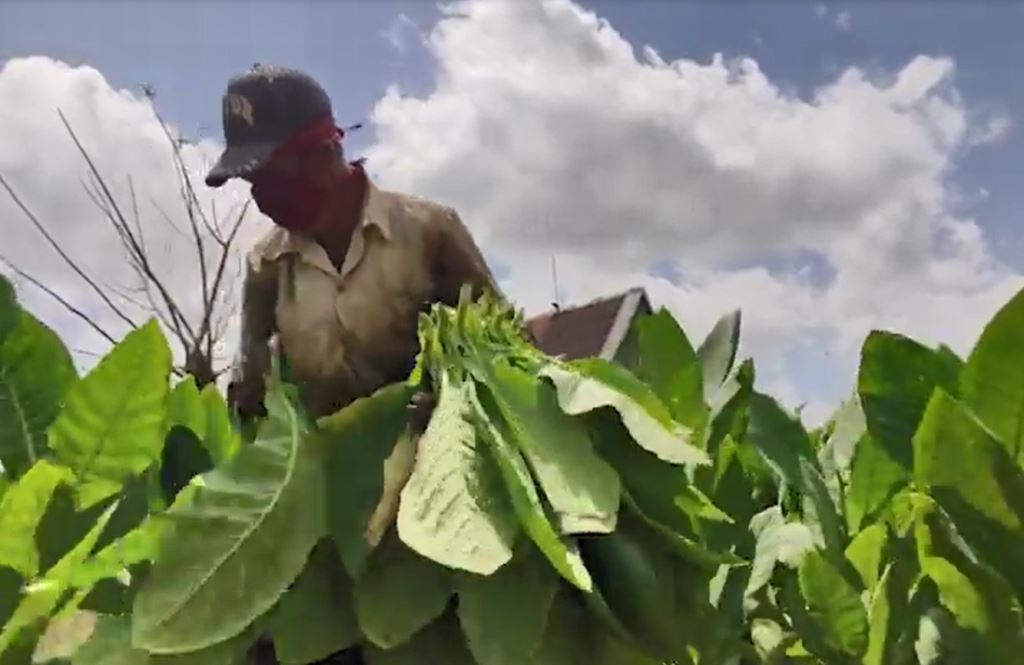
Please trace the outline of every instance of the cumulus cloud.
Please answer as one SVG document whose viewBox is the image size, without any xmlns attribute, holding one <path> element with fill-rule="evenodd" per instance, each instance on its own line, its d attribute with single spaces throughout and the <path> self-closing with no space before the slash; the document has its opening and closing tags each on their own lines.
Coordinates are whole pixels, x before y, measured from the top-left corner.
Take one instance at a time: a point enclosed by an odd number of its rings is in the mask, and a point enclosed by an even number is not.
<svg viewBox="0 0 1024 665">
<path fill-rule="evenodd" d="M 112 88 L 100 72 L 87 66 L 72 67 L 42 56 L 7 60 L 0 72 L 0 173 L 66 252 L 112 296 L 118 306 L 138 323 L 152 315 L 130 302 L 145 300 L 145 295 L 130 290 L 141 284 L 130 268 L 114 230 L 81 185 L 89 180 L 89 170 L 57 113 L 61 110 L 127 214 L 131 214 L 131 189 L 135 189 L 140 226 L 156 271 L 192 322 L 198 322 L 202 298 L 197 284 L 198 264 L 173 165 L 171 146 L 146 95 Z M 62 295 L 117 338 L 127 332 L 127 326 L 57 256 L 6 193 L 0 189 L 0 218 L 3 230 L 0 255 Z M 15 277 L 21 299 L 60 333 L 85 368 L 110 346 L 100 335 L 30 283 Z M 201 184 L 201 178 L 221 147 L 215 142 L 204 140 L 183 147 L 182 155 L 195 180 L 200 202 L 209 215 L 213 204 L 221 218 L 248 197 L 234 184 L 215 192 Z M 241 227 L 239 247 L 248 246 L 266 224 L 257 211 Z M 235 253 L 227 268 L 229 287 L 224 294 L 229 301 L 236 295 L 240 255 Z M 206 262 L 212 277 L 217 264 L 212 253 Z M 218 354 L 227 361 L 228 348 Z"/>
<path fill-rule="evenodd" d="M 792 407 L 805 403 L 807 421 L 819 421 L 851 388 L 860 343 L 871 328 L 892 328 L 966 353 L 985 319 L 1023 283 L 1024 278 L 991 256 L 982 224 L 958 214 L 949 178 L 956 158 L 1006 129 L 973 112 L 956 88 L 952 60 L 919 55 L 884 77 L 852 67 L 800 98 L 767 77 L 751 57 L 667 61 L 652 48 L 628 43 L 607 21 L 567 0 L 463 3 L 450 6 L 425 39 L 437 63 L 434 90 L 419 98 L 393 86 L 373 109 L 378 141 L 366 152 L 369 168 L 383 185 L 456 205 L 503 279 L 506 290 L 529 314 L 547 308 L 551 300 L 551 258 L 557 258 L 561 294 L 569 304 L 643 285 L 656 305 L 670 308 L 697 342 L 723 313 L 739 307 L 744 312 L 743 354 L 755 357 L 762 389 L 778 392 Z M 106 281 L 130 281 L 114 256 L 116 240 L 78 184 L 85 170 L 53 109 L 60 106 L 124 197 L 127 173 L 133 175 L 146 229 L 176 289 L 195 306 L 195 275 L 187 238 L 163 224 L 149 197 L 183 223 L 168 148 L 147 98 L 112 88 L 96 70 L 30 58 L 9 61 L 0 72 L 0 171 L 70 250 Z M 2 195 L 3 251 L 81 302 L 114 328 L 116 323 L 59 263 Z M 96 348 L 101 340 L 29 286 L 21 292 L 74 346 Z M 211 140 L 184 148 L 190 167 L 201 173 L 220 147 Z M 245 194 L 232 186 L 217 192 L 199 187 L 205 204 L 215 196 L 221 211 Z M 249 246 L 267 222 L 255 212 L 240 243 Z"/>
<path fill-rule="evenodd" d="M 973 146 L 987 145 L 1000 143 L 1010 136 L 1013 125 L 1012 119 L 1006 115 L 993 115 L 973 129 L 968 139 L 969 144 Z"/>
<path fill-rule="evenodd" d="M 984 320 L 1022 283 L 1022 277 L 994 259 L 976 222 L 952 214 L 948 178 L 953 159 L 972 143 L 971 115 L 954 82 L 955 68 L 952 60 L 920 55 L 883 79 L 852 66 L 805 98 L 792 97 L 767 77 L 752 58 L 665 61 L 653 48 L 631 45 L 607 21 L 567 0 L 515 3 L 464 2 L 450 6 L 429 37 L 437 65 L 436 88 L 423 98 L 391 88 L 373 112 L 380 141 L 367 152 L 370 166 L 388 185 L 455 204 L 496 262 L 509 267 L 508 290 L 530 310 L 550 301 L 549 257 L 558 255 L 562 292 L 576 301 L 641 284 L 699 336 L 728 308 L 744 308 L 747 348 L 767 370 L 766 381 L 782 381 L 800 352 L 822 355 L 818 372 L 832 376 L 818 386 L 807 376 L 785 378 L 805 390 L 825 390 L 834 402 L 851 383 L 859 343 L 872 327 L 889 327 L 966 352 Z M 790 256 L 825 267 L 769 268 Z M 650 268 L 671 265 L 671 279 Z"/>
<path fill-rule="evenodd" d="M 814 12 L 816 17 L 821 20 L 826 20 L 831 16 L 832 22 L 839 31 L 847 31 L 851 29 L 852 25 L 852 14 L 848 9 L 843 9 L 830 14 L 830 9 L 825 4 L 819 3 L 814 6 Z"/>
<path fill-rule="evenodd" d="M 400 13 L 398 17 L 385 29 L 381 32 L 381 36 L 400 54 L 404 54 L 408 47 L 410 39 L 416 39 L 422 41 L 422 32 L 418 25 L 404 13 Z"/>
</svg>

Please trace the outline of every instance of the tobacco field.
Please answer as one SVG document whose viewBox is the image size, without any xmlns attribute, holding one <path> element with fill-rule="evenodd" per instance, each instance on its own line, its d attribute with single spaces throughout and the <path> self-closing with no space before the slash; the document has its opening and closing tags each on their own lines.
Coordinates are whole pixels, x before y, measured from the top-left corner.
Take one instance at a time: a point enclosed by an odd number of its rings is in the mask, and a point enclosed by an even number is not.
<svg viewBox="0 0 1024 665">
<path fill-rule="evenodd" d="M 420 354 L 413 374 L 322 419 L 308 416 L 281 360 L 275 361 L 266 396 L 267 413 L 251 434 L 240 428 L 215 386 L 172 378 L 170 347 L 155 320 L 131 332 L 81 377 L 61 339 L 19 304 L 10 283 L 0 280 L 0 665 L 50 662 L 78 665 L 212 665 L 244 663 L 258 638 L 270 643 L 280 663 L 304 665 L 357 645 L 370 665 L 738 665 L 800 663 L 887 665 L 1024 662 L 1024 290 L 997 311 L 966 358 L 886 330 L 865 338 L 851 396 L 823 427 L 812 429 L 758 388 L 753 361 L 739 357 L 740 313 L 730 312 L 698 345 L 665 309 L 634 322 L 620 360 L 562 360 L 545 355 L 524 339 L 520 313 L 488 299 L 436 307 L 419 322 Z M 438 399 L 422 437 L 410 437 L 408 402 L 424 386 Z M 405 450 L 409 471 L 396 486 L 384 471 Z"/>
</svg>

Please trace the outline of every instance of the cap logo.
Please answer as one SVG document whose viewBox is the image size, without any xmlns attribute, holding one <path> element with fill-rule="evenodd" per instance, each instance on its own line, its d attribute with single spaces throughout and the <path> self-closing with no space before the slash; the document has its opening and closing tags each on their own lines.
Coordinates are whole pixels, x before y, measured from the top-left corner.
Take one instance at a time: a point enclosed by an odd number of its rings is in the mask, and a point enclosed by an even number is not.
<svg viewBox="0 0 1024 665">
<path fill-rule="evenodd" d="M 241 117 L 250 127 L 254 125 L 253 112 L 253 108 L 249 99 L 242 95 L 235 93 L 226 95 L 225 102 L 227 112 L 231 115 Z"/>
</svg>

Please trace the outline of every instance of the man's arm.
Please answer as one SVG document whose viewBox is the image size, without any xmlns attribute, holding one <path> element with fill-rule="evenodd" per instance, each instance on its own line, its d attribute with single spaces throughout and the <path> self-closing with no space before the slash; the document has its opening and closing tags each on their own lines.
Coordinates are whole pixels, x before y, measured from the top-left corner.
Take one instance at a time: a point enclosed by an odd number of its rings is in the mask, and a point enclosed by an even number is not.
<svg viewBox="0 0 1024 665">
<path fill-rule="evenodd" d="M 266 387 L 265 378 L 270 366 L 270 341 L 275 329 L 275 311 L 277 291 L 275 271 L 258 259 L 247 260 L 242 294 L 240 347 L 238 353 L 238 363 L 228 391 L 228 400 L 232 407 L 237 408 L 242 415 L 250 416 L 262 413 Z"/>
<path fill-rule="evenodd" d="M 467 284 L 471 285 L 474 299 L 480 297 L 484 290 L 489 290 L 498 298 L 505 299 L 477 244 L 456 211 L 449 207 L 439 219 L 435 247 L 435 275 L 438 300 L 452 306 L 457 305 L 461 288 Z"/>
</svg>

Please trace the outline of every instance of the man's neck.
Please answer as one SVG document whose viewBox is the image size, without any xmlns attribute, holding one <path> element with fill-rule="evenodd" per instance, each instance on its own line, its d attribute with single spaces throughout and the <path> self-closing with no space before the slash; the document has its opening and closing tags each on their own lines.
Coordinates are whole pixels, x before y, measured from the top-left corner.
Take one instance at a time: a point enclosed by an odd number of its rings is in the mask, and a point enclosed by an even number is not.
<svg viewBox="0 0 1024 665">
<path fill-rule="evenodd" d="M 367 183 L 361 173 L 353 169 L 338 184 L 332 206 L 331 221 L 316 236 L 317 241 L 324 247 L 334 264 L 340 269 L 354 233 L 361 223 Z"/>
</svg>

